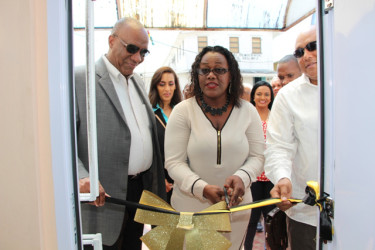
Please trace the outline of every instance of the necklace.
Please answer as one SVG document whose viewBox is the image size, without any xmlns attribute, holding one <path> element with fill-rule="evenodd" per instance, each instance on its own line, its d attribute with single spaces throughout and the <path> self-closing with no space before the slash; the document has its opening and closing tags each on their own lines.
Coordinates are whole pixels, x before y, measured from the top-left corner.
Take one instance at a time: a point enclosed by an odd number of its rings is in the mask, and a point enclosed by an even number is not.
<svg viewBox="0 0 375 250">
<path fill-rule="evenodd" d="M 227 99 L 225 105 L 223 107 L 219 108 L 214 108 L 210 106 L 206 103 L 205 102 L 203 98 L 203 94 L 200 95 L 201 106 L 202 110 L 206 113 L 208 112 L 212 115 L 214 116 L 217 115 L 221 116 L 223 112 L 226 112 L 229 104 L 230 99 L 228 94 L 227 97 Z"/>
</svg>

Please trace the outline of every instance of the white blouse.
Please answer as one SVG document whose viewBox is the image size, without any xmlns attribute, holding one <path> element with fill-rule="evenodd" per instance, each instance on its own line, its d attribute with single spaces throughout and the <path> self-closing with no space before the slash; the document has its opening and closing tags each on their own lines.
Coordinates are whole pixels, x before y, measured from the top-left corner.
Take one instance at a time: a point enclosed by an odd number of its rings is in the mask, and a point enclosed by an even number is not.
<svg viewBox="0 0 375 250">
<path fill-rule="evenodd" d="M 246 191 L 250 185 L 263 170 L 264 156 L 263 157 L 264 145 L 263 133 L 261 122 L 258 114 L 255 108 L 249 103 L 241 100 L 241 108 L 234 107 L 224 126 L 220 132 L 215 129 L 207 118 L 194 98 L 191 98 L 176 105 L 172 112 L 166 129 L 165 142 L 165 157 L 166 161 L 165 166 L 169 174 L 175 181 L 174 193 L 179 193 L 190 200 L 201 200 L 207 208 L 208 202 L 203 197 L 203 188 L 208 184 L 223 187 L 225 179 L 232 175 L 237 175 L 244 181 Z M 195 209 L 201 209 L 195 206 Z"/>
<path fill-rule="evenodd" d="M 165 166 L 171 178 L 175 181 L 171 200 L 171 204 L 177 211 L 190 212 L 200 211 L 210 206 L 210 202 L 203 197 L 203 189 L 208 184 L 223 187 L 227 177 L 236 175 L 241 178 L 245 186 L 245 191 L 242 204 L 253 202 L 249 186 L 263 171 L 264 158 L 263 153 L 265 147 L 261 121 L 259 116 L 254 106 L 248 102 L 241 100 L 241 108 L 234 107 L 221 131 L 216 130 L 200 108 L 194 97 L 180 103 L 173 109 L 166 128 L 165 139 Z M 240 249 L 250 217 L 251 209 L 231 214 L 231 224 L 232 232 L 222 234 L 232 242 L 231 249 Z"/>
</svg>

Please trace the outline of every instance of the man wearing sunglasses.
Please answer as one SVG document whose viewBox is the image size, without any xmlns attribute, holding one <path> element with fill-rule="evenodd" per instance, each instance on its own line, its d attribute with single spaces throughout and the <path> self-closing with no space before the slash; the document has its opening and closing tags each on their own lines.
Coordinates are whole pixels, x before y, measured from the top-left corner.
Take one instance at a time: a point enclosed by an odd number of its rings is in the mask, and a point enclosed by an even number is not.
<svg viewBox="0 0 375 250">
<path fill-rule="evenodd" d="M 305 195 L 306 181 L 318 181 L 319 173 L 318 165 L 319 151 L 318 137 L 319 121 L 319 97 L 317 71 L 316 27 L 313 27 L 307 31 L 303 32 L 297 37 L 294 55 L 297 59 L 301 70 L 303 74 L 280 90 L 274 102 L 270 116 L 267 131 L 267 148 L 265 152 L 265 167 L 266 175 L 275 185 L 271 192 L 271 197 L 280 198 L 284 201 L 277 206 L 287 213 L 288 231 L 288 236 L 291 249 L 316 249 L 316 228 L 318 220 L 316 207 L 300 204 L 294 206 L 286 199 L 291 198 L 303 198 Z"/>
<path fill-rule="evenodd" d="M 103 249 L 141 249 L 141 238 L 144 225 L 134 222 L 135 210 L 120 205 L 116 205 L 105 201 L 106 196 L 111 196 L 119 199 L 138 202 L 144 188 L 166 199 L 164 173 L 157 136 L 154 114 L 145 91 L 142 79 L 132 71 L 142 62 L 148 53 L 148 35 L 141 23 L 131 18 L 125 18 L 119 20 L 114 26 L 108 39 L 109 47 L 108 53 L 98 60 L 95 67 L 96 106 L 97 122 L 97 142 L 99 181 L 99 197 L 91 204 L 81 204 L 83 233 L 87 234 L 102 233 Z M 79 164 L 79 178 L 80 192 L 85 193 L 90 191 L 90 181 L 88 177 L 88 163 L 86 106 L 85 69 L 81 68 L 76 70 L 75 74 L 77 137 Z M 91 245 L 84 248 L 89 250 Z"/>
</svg>

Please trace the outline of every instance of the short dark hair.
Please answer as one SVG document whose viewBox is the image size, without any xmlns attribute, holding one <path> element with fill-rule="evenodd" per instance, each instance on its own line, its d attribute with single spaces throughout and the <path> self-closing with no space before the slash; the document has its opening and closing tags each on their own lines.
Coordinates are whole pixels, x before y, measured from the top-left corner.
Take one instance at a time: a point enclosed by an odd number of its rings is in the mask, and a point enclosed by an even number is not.
<svg viewBox="0 0 375 250">
<path fill-rule="evenodd" d="M 166 67 L 162 67 L 155 71 L 155 72 L 151 80 L 150 88 L 149 93 L 149 99 L 151 104 L 154 109 L 158 103 L 162 105 L 160 97 L 157 89 L 157 85 L 161 80 L 164 73 L 170 73 L 174 75 L 175 83 L 176 88 L 175 88 L 172 99 L 170 104 L 171 106 L 172 107 L 182 101 L 181 93 L 178 76 L 172 68 L 165 66 Z"/>
<path fill-rule="evenodd" d="M 255 107 L 256 105 L 254 101 L 255 91 L 256 93 L 257 88 L 262 87 L 260 86 L 265 86 L 269 88 L 270 90 L 271 96 L 271 100 L 268 106 L 269 110 L 271 110 L 273 103 L 274 99 L 274 95 L 272 87 L 268 82 L 264 81 L 259 81 L 255 83 L 252 89 L 250 96 L 250 101 Z"/>
<path fill-rule="evenodd" d="M 200 66 L 201 61 L 204 55 L 209 52 L 214 52 L 222 54 L 226 59 L 228 64 L 228 68 L 231 77 L 230 82 L 230 97 L 234 105 L 238 107 L 240 106 L 240 98 L 243 92 L 243 86 L 242 82 L 243 80 L 242 76 L 240 72 L 239 66 L 237 61 L 229 50 L 221 46 L 207 46 L 197 55 L 191 69 L 191 83 L 193 86 L 193 91 L 192 96 L 199 96 L 201 92 L 199 84 L 198 70 Z"/>
<path fill-rule="evenodd" d="M 294 62 L 298 65 L 298 61 L 296 57 L 294 55 L 290 54 L 289 55 L 285 55 L 284 57 L 280 59 L 278 63 L 281 63 Z"/>
</svg>

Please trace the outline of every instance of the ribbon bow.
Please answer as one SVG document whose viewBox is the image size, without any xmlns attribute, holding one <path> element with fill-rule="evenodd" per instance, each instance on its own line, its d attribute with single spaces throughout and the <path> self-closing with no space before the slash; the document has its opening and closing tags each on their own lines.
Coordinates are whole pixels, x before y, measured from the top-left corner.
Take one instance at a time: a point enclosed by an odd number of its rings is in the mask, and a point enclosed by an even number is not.
<svg viewBox="0 0 375 250">
<path fill-rule="evenodd" d="M 316 205 L 319 207 L 320 213 L 320 237 L 323 241 L 332 240 L 332 236 L 334 232 L 333 230 L 332 223 L 330 218 L 333 218 L 333 201 L 326 192 L 323 193 L 322 198 L 320 195 L 319 188 L 319 184 L 313 181 L 309 181 L 305 190 L 306 195 L 303 201 L 305 204 L 313 206 Z"/>
<path fill-rule="evenodd" d="M 232 207 L 228 210 L 225 200 L 215 204 L 199 212 L 179 212 L 175 210 L 167 203 L 159 197 L 152 193 L 145 190 L 142 195 L 139 204 L 135 204 L 109 197 L 105 198 L 111 202 L 137 208 L 137 211 L 134 220 L 140 223 L 155 225 L 157 226 L 140 239 L 151 249 L 171 250 L 187 248 L 187 250 L 200 249 L 214 249 L 220 250 L 228 249 L 231 245 L 230 241 L 218 232 L 231 232 L 229 214 L 235 212 L 280 203 L 282 199 L 273 198 Z M 304 199 L 288 199 L 294 203 L 304 203 L 312 206 L 317 205 L 320 209 L 320 238 L 325 241 L 332 240 L 333 231 L 330 217 L 333 218 L 333 200 L 325 192 L 320 198 L 319 186 L 317 182 L 309 181 L 306 188 L 306 195 Z"/>
<path fill-rule="evenodd" d="M 218 213 L 214 214 L 210 213 L 205 214 L 204 211 L 225 210 L 227 204 L 223 201 L 215 204 L 198 213 L 186 212 L 178 212 L 172 208 L 169 204 L 154 194 L 148 191 L 144 191 L 142 195 L 139 203 L 146 205 L 160 208 L 168 212 L 159 212 L 149 211 L 138 208 L 134 220 L 140 223 L 154 225 L 158 226 L 140 238 L 146 244 L 149 249 L 163 249 L 168 250 L 183 249 L 185 238 L 185 246 L 187 250 L 198 249 L 214 249 L 221 250 L 228 249 L 231 245 L 230 241 L 218 232 L 231 232 L 229 213 Z"/>
</svg>

